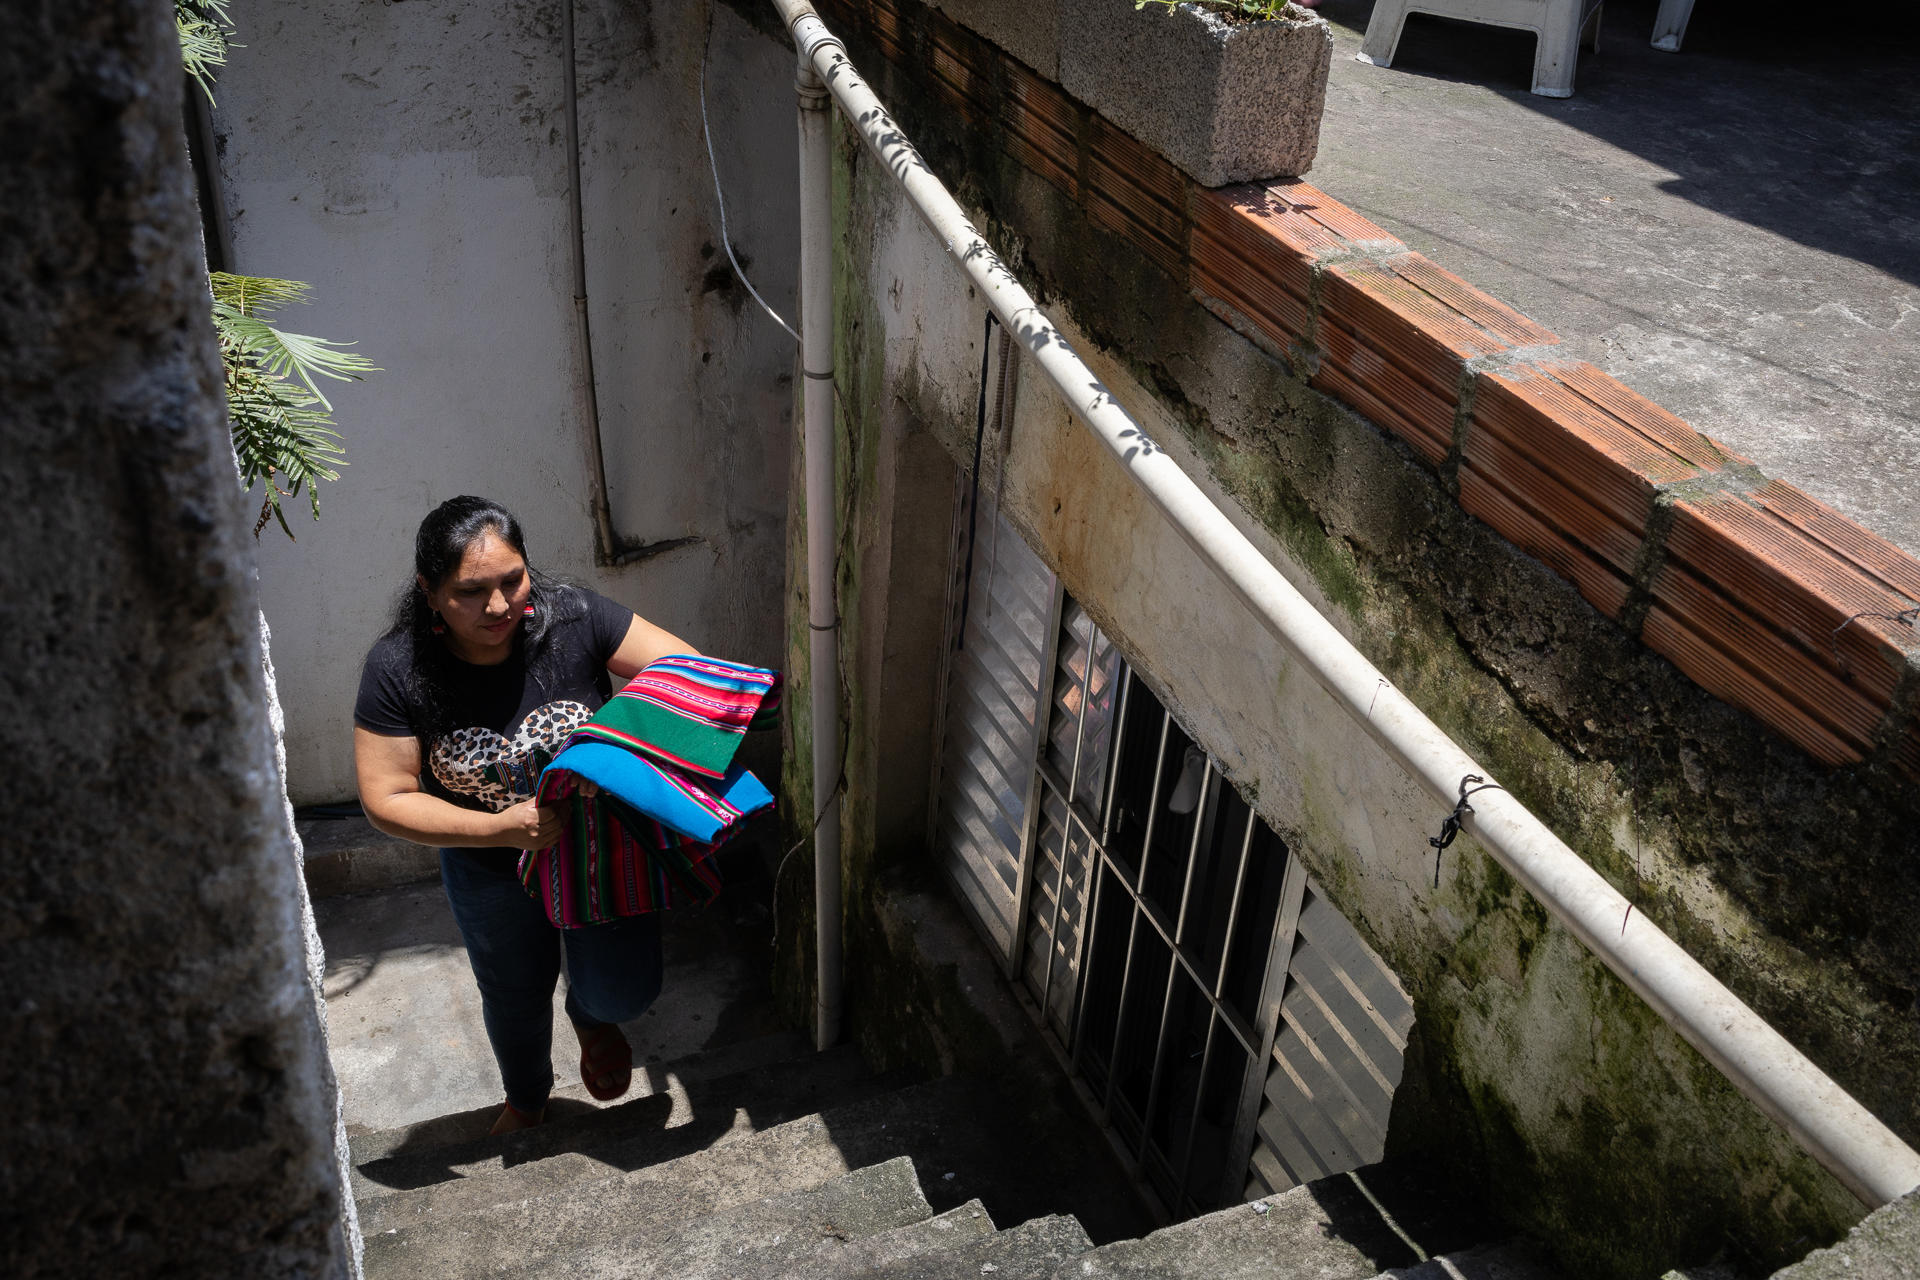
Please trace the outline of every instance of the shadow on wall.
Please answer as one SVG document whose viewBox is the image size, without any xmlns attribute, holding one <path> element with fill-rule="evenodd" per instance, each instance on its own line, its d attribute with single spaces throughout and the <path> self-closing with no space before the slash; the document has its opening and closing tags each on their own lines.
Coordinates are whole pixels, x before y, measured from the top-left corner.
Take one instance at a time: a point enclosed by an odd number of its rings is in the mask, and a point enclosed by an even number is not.
<svg viewBox="0 0 1920 1280">
<path fill-rule="evenodd" d="M 1920 285 L 1920 218 L 1914 215 L 1920 172 L 1920 7 L 1879 3 L 1826 11 L 1778 0 L 1733 5 L 1704 0 L 1697 5 L 1678 56 L 1649 47 L 1657 0 L 1610 0 L 1603 13 L 1600 55 L 1581 54 L 1574 97 L 1559 101 L 1529 93 L 1534 37 L 1528 32 L 1414 14 L 1408 19 L 1391 72 L 1481 85 L 1673 173 L 1659 188 L 1712 211 Z M 1356 38 L 1365 32 L 1373 0 L 1325 0 L 1319 12 Z"/>
</svg>

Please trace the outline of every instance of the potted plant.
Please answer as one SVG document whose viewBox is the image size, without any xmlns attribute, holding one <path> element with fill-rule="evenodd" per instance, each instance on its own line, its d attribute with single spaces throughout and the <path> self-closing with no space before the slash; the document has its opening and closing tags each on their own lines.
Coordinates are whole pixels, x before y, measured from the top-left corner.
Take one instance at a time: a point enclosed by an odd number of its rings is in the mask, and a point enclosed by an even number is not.
<svg viewBox="0 0 1920 1280">
<path fill-rule="evenodd" d="M 1061 81 L 1066 90 L 1206 186 L 1305 173 L 1315 156 L 1332 48 L 1331 32 L 1323 18 L 1287 0 L 1065 0 L 1061 15 Z"/>
</svg>

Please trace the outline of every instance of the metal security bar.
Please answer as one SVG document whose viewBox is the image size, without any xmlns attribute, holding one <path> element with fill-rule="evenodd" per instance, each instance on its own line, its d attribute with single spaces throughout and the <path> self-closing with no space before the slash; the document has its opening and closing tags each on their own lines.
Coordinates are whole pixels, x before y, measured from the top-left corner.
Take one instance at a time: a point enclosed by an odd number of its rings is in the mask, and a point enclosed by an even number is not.
<svg viewBox="0 0 1920 1280">
<path fill-rule="evenodd" d="M 1085 912 L 1089 834 L 1084 816 L 1101 811 L 1107 780 L 1107 755 L 1120 655 L 1079 604 L 1067 596 L 1061 604 L 1056 661 L 1043 758 L 1035 772 L 1038 785 L 1031 879 L 1035 891 L 1027 910 L 1025 981 L 1055 1035 L 1065 1043 L 1078 989 L 1080 941 Z"/>
<path fill-rule="evenodd" d="M 1332 907 L 1321 900 L 1281 840 L 1244 803 L 1080 605 L 1064 594 L 1012 528 L 993 524 L 969 557 L 963 521 L 951 539 L 953 601 L 969 594 L 976 606 L 953 614 L 935 847 L 978 927 L 1032 996 L 1039 1021 L 1096 1088 L 1100 1114 L 1124 1154 L 1172 1212 L 1185 1215 L 1378 1160 L 1412 1009 L 1397 981 Z M 969 560 L 974 591 L 960 591 Z"/>
<path fill-rule="evenodd" d="M 1253 902 L 1248 886 L 1274 874 L 1268 860 L 1286 857 L 1277 840 L 1255 845 L 1257 820 L 1132 671 L 1125 676 L 1109 798 L 1093 848 L 1097 902 L 1087 944 L 1087 990 L 1071 1052 L 1098 1090 L 1106 1120 L 1169 1208 L 1181 1216 L 1213 1209 L 1223 1198 L 1225 1174 L 1245 1169 L 1245 1150 L 1234 1150 L 1238 1105 L 1261 1041 L 1256 1005 L 1267 980 L 1273 902 Z"/>
</svg>

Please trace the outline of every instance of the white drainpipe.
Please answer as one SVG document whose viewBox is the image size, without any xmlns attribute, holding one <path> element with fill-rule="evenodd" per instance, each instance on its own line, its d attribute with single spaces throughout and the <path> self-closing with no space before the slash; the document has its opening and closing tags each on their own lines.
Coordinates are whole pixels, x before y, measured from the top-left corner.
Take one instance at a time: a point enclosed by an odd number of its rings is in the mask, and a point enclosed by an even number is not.
<svg viewBox="0 0 1920 1280">
<path fill-rule="evenodd" d="M 807 58 L 801 57 L 796 73 L 800 164 L 800 310 L 807 533 L 813 800 L 816 813 L 814 833 L 817 981 L 814 1034 L 817 1049 L 826 1049 L 839 1041 L 842 1012 L 840 819 L 839 790 L 841 766 L 839 673 L 835 570 L 837 545 L 833 413 L 833 369 L 832 228 L 829 107 L 826 91 Z"/>
<path fill-rule="evenodd" d="M 1492 777 L 1392 685 L 1274 567 L 1125 411 L 1074 352 L 921 159 L 806 0 L 774 0 L 793 35 L 803 65 L 810 65 L 954 260 L 1064 399 L 1207 565 L 1338 703 L 1395 761 L 1451 811 L 1466 775 Z M 1619 977 L 1868 1207 L 1878 1207 L 1920 1185 L 1920 1157 L 1660 930 L 1505 790 L 1476 793 L 1463 827 Z M 803 208 L 803 252 L 826 257 L 828 241 L 808 239 Z M 826 181 L 803 166 L 802 197 Z M 827 268 L 802 262 L 802 278 Z"/>
</svg>

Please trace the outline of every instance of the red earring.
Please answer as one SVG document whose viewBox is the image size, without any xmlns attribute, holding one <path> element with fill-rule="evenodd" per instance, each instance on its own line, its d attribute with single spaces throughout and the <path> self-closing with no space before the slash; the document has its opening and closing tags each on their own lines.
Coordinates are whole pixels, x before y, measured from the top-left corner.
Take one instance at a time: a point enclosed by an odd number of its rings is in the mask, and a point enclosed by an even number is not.
<svg viewBox="0 0 1920 1280">
<path fill-rule="evenodd" d="M 444 621 L 436 610 L 432 615 L 432 620 L 430 626 L 431 634 L 438 635 L 444 635 L 446 631 L 446 627 Z"/>
</svg>

